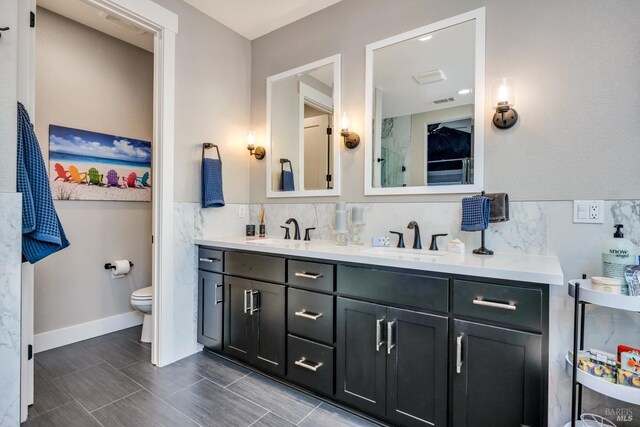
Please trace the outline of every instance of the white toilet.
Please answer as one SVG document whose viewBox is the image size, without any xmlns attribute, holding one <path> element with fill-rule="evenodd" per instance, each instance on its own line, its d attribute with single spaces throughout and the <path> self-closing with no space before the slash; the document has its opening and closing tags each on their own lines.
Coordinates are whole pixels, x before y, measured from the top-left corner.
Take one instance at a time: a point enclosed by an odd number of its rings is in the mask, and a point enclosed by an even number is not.
<svg viewBox="0 0 640 427">
<path fill-rule="evenodd" d="M 153 331 L 152 310 L 152 286 L 139 289 L 132 292 L 130 303 L 136 310 L 144 314 L 143 324 L 141 338 L 140 337 L 141 342 L 150 343 L 152 340 Z"/>
</svg>

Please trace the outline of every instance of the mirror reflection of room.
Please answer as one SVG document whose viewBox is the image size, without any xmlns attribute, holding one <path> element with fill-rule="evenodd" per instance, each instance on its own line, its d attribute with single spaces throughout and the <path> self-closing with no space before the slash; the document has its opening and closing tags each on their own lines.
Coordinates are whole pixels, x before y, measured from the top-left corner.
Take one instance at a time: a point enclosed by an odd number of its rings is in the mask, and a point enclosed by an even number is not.
<svg viewBox="0 0 640 427">
<path fill-rule="evenodd" d="M 474 183 L 474 135 L 475 21 L 469 21 L 382 48 L 373 51 L 373 110 L 374 114 L 373 145 L 373 187 L 385 187 L 467 185 Z"/>
<path fill-rule="evenodd" d="M 334 116 L 333 93 L 334 89 L 333 72 L 333 64 L 328 64 L 306 72 L 301 73 L 272 82 L 271 91 L 271 106 L 272 186 L 273 191 L 324 190 L 333 188 L 333 141 L 332 132 Z"/>
</svg>

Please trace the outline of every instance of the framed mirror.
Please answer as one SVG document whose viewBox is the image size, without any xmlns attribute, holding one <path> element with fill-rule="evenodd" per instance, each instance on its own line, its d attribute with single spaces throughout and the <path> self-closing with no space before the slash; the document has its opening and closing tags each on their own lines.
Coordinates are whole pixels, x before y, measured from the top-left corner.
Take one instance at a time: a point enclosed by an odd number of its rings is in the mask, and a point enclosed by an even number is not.
<svg viewBox="0 0 640 427">
<path fill-rule="evenodd" d="M 483 188 L 484 166 L 484 104 L 485 8 L 475 10 L 367 45 L 366 50 L 366 80 L 365 123 L 373 123 L 365 129 L 365 195 L 389 195 L 480 192 Z"/>
<path fill-rule="evenodd" d="M 340 194 L 339 158 L 340 148 L 340 132 L 338 126 L 338 120 L 340 116 L 340 55 L 335 55 L 267 78 L 267 146 L 269 147 L 267 161 L 267 197 L 302 197 L 335 196 Z"/>
</svg>

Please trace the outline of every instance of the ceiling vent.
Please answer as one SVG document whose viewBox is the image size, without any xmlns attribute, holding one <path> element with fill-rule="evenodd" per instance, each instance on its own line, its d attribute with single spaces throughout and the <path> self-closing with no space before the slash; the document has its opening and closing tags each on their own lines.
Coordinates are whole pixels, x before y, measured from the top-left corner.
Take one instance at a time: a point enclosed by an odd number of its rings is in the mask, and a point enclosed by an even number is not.
<svg viewBox="0 0 640 427">
<path fill-rule="evenodd" d="M 147 31 L 135 25 L 123 20 L 118 17 L 109 14 L 104 12 L 100 12 L 100 17 L 106 21 L 110 23 L 118 26 L 127 30 L 135 33 L 139 35 L 143 35 L 152 34 Z"/>
<path fill-rule="evenodd" d="M 450 103 L 455 101 L 455 99 L 451 97 L 447 98 L 444 98 L 436 100 L 433 101 L 434 104 L 439 104 Z"/>
<path fill-rule="evenodd" d="M 413 75 L 413 77 L 417 83 L 421 85 L 434 83 L 442 81 L 447 79 L 445 74 L 442 70 L 438 69 L 439 70 L 434 70 L 420 73 Z"/>
</svg>

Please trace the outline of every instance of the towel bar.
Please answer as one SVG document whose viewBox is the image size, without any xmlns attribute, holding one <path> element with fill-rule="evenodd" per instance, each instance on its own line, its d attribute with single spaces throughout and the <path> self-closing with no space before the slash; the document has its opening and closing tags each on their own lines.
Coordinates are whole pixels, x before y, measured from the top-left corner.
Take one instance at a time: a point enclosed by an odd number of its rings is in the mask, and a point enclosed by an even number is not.
<svg viewBox="0 0 640 427">
<path fill-rule="evenodd" d="M 204 160 L 205 156 L 205 151 L 206 149 L 215 148 L 217 152 L 218 158 L 220 161 L 221 159 L 221 157 L 218 145 L 210 143 L 203 143 L 202 150 L 202 160 Z"/>
</svg>

